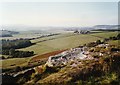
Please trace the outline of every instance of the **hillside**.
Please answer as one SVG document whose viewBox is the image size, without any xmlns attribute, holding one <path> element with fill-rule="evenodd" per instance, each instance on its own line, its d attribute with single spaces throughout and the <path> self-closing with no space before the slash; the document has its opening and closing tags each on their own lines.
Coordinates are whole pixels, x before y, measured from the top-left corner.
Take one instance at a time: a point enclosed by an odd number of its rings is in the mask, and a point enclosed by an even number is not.
<svg viewBox="0 0 120 85">
<path fill-rule="evenodd" d="M 58 51 L 45 54 L 40 56 L 36 56 L 33 58 L 30 59 L 34 61 L 34 62 L 43 63 L 41 62 L 45 62 L 41 60 L 49 56 L 49 59 L 46 60 L 48 61 L 40 65 L 32 67 L 28 69 L 24 70 L 21 70 L 24 68 L 18 67 L 11 73 L 10 72 L 3 74 L 3 79 L 4 81 L 7 80 L 7 82 L 2 82 L 5 84 L 9 83 L 14 84 L 24 85 L 33 84 L 47 84 L 68 85 L 75 84 L 79 85 L 80 84 L 84 85 L 91 84 L 97 84 L 102 85 L 106 84 L 111 85 L 119 85 L 120 83 L 120 67 L 118 66 L 120 63 L 120 52 L 119 45 L 117 44 L 107 44 L 108 42 L 119 41 L 118 38 L 120 39 L 120 37 L 118 37 L 117 40 L 112 40 L 111 37 L 109 41 L 101 42 L 96 41 L 94 44 L 94 46 L 89 44 L 94 42 L 90 42 L 84 46 L 81 46 L 70 49 L 63 51 Z M 28 65 L 30 65 L 31 62 L 30 61 Z M 39 61 L 39 57 L 41 58 Z"/>
<path fill-rule="evenodd" d="M 68 83 L 66 84 L 73 83 L 82 83 L 87 84 L 90 82 L 94 84 L 97 81 L 102 84 L 103 84 L 105 80 L 107 80 L 108 84 L 115 81 L 118 83 L 119 79 L 118 73 L 115 73 L 119 68 L 117 64 L 119 64 L 119 55 L 120 51 L 118 43 L 120 38 L 120 33 L 118 36 L 118 32 L 93 32 L 95 33 L 87 34 L 80 34 L 68 33 L 57 35 L 46 37 L 35 39 L 30 41 L 36 43 L 31 46 L 24 48 L 18 50 L 23 50 L 29 48 L 34 51 L 40 51 L 40 54 L 27 58 L 17 58 L 2 60 L 1 61 L 3 64 L 1 69 L 2 69 L 4 73 L 2 75 L 5 77 L 2 79 L 6 80 L 5 79 L 9 80 L 8 77 L 11 77 L 9 82 L 12 81 L 13 83 L 12 78 L 14 81 L 14 83 L 24 84 L 39 83 L 48 83 L 61 84 Z M 41 48 L 42 44 L 45 47 Z M 30 47 L 35 46 L 37 47 L 33 48 Z M 114 73 L 113 69 L 116 68 Z M 115 62 L 112 62 L 114 58 Z M 109 78 L 108 80 L 105 78 L 110 77 Z M 41 50 L 38 49 L 40 48 Z M 108 76 L 113 76 L 111 77 Z"/>
</svg>

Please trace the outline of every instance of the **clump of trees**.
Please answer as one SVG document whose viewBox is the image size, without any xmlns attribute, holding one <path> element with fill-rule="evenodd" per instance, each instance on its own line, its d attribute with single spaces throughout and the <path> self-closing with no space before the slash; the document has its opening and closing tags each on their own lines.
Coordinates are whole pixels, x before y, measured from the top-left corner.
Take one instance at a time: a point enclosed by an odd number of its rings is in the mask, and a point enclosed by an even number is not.
<svg viewBox="0 0 120 85">
<path fill-rule="evenodd" d="M 6 40 L 4 39 L 0 41 L 1 44 L 0 44 L 2 48 L 1 50 L 0 48 L 0 54 L 7 55 L 11 56 L 9 57 L 12 58 L 20 58 L 32 56 L 34 55 L 34 52 L 32 51 L 24 51 L 14 50 L 17 49 L 27 47 L 32 45 L 34 43 L 31 43 L 31 41 L 27 39 L 24 39 L 20 38 L 22 39 L 10 40 Z"/>
<path fill-rule="evenodd" d="M 107 38 L 104 39 L 104 42 L 111 40 L 120 40 L 120 33 L 116 36 L 115 36 Z"/>
<path fill-rule="evenodd" d="M 91 42 L 86 45 L 89 47 L 93 47 L 99 45 L 99 44 L 103 44 L 104 43 L 100 41 L 102 40 L 98 40 L 95 42 Z"/>
<path fill-rule="evenodd" d="M 34 52 L 32 51 L 20 51 L 13 49 L 8 50 L 10 49 L 5 49 L 7 50 L 2 50 L 2 54 L 5 55 L 10 55 L 12 59 L 13 58 L 22 58 L 32 56 L 34 55 Z"/>
<path fill-rule="evenodd" d="M 2 39 L 1 41 L 2 45 L 2 49 L 8 49 L 12 48 L 17 49 L 27 47 L 33 44 L 33 43 L 30 42 L 32 41 L 25 39 L 21 39 L 23 38 L 19 39 L 13 40 L 8 40 Z"/>
<path fill-rule="evenodd" d="M 120 33 L 116 36 L 115 36 L 107 38 L 104 39 L 103 42 L 100 40 L 94 41 L 96 42 L 91 42 L 86 45 L 89 47 L 93 47 L 99 44 L 102 44 L 110 40 L 120 40 Z"/>
<path fill-rule="evenodd" d="M 75 31 L 74 32 L 74 33 L 81 34 L 86 34 L 90 33 L 90 31 L 84 30 L 79 30 L 81 31 L 77 30 Z"/>
</svg>

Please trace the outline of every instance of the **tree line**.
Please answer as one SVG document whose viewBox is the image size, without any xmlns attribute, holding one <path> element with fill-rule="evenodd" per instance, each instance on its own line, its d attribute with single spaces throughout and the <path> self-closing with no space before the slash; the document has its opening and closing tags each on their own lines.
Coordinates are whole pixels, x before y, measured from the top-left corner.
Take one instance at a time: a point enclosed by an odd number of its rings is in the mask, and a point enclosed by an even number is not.
<svg viewBox="0 0 120 85">
<path fill-rule="evenodd" d="M 2 50 L 2 54 L 5 55 L 9 55 L 11 56 L 7 58 L 22 58 L 32 56 L 34 55 L 34 52 L 32 51 L 20 51 L 13 49 L 9 49 L 11 50 L 5 49 L 7 50 Z"/>
<path fill-rule="evenodd" d="M 120 40 L 120 33 L 117 34 L 119 35 L 107 38 L 104 39 L 104 42 L 111 40 Z"/>
<path fill-rule="evenodd" d="M 104 38 L 104 40 L 102 41 L 101 40 L 97 40 L 96 42 L 91 42 L 87 44 L 88 47 L 93 47 L 99 44 L 102 44 L 110 40 L 120 40 L 120 33 L 119 32 L 117 36 L 109 37 L 109 38 Z M 85 44 L 86 45 L 86 44 Z"/>
<path fill-rule="evenodd" d="M 21 39 L 23 38 L 19 39 L 13 40 L 6 39 L 8 40 L 2 39 L 1 41 L 2 45 L 2 49 L 11 49 L 11 48 L 15 49 L 24 48 L 32 45 L 34 44 L 30 42 L 32 41 L 25 39 Z"/>
</svg>

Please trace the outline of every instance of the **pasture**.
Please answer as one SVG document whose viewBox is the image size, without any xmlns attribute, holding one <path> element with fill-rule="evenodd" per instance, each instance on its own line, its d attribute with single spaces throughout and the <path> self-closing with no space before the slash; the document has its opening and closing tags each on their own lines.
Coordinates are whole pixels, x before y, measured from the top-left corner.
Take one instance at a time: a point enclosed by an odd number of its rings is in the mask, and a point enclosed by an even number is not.
<svg viewBox="0 0 120 85">
<path fill-rule="evenodd" d="M 23 66 L 27 65 L 28 61 L 30 58 L 31 57 L 27 58 L 14 58 L 2 60 L 0 60 L 0 63 L 2 62 L 2 64 L 0 64 L 0 69 L 1 68 L 6 69 L 12 68 L 18 66 Z"/>
<path fill-rule="evenodd" d="M 54 51 L 58 50 L 62 50 L 76 47 L 80 45 L 86 44 L 93 41 L 100 40 L 104 40 L 102 39 L 107 38 L 111 36 L 116 36 L 117 34 L 117 32 L 102 32 L 104 33 L 100 33 L 86 34 L 72 34 L 74 33 L 63 34 L 55 36 L 54 36 L 43 38 L 36 39 L 31 41 L 35 43 L 36 43 L 36 44 L 26 48 L 19 49 L 19 50 L 28 51 L 34 51 L 36 55 L 37 54 L 39 55 Z M 47 41 L 42 41 L 42 40 L 46 40 Z"/>
</svg>

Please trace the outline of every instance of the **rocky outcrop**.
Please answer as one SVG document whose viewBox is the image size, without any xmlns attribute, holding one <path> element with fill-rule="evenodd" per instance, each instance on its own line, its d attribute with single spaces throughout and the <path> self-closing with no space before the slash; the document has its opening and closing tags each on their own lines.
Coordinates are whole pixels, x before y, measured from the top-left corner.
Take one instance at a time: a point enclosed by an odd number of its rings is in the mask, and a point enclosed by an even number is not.
<svg viewBox="0 0 120 85">
<path fill-rule="evenodd" d="M 99 77 L 105 75 L 107 73 L 113 72 L 114 71 L 119 73 L 120 76 L 120 67 L 117 65 L 120 65 L 120 53 L 117 53 L 110 56 L 111 57 L 102 58 L 98 60 L 87 60 L 79 61 L 82 63 L 76 67 L 67 66 L 65 67 L 57 73 L 52 74 L 49 76 L 37 82 L 38 83 L 47 83 L 60 84 L 74 82 L 74 84 L 77 80 L 81 80 L 84 81 L 88 79 L 88 78 L 92 76 L 95 77 Z"/>
</svg>

